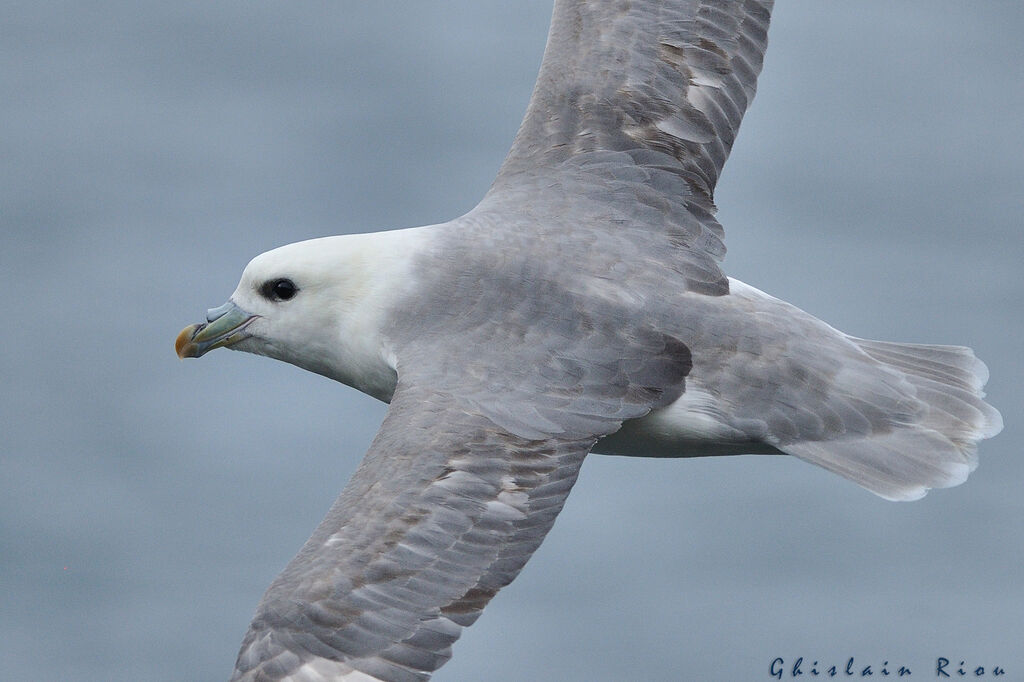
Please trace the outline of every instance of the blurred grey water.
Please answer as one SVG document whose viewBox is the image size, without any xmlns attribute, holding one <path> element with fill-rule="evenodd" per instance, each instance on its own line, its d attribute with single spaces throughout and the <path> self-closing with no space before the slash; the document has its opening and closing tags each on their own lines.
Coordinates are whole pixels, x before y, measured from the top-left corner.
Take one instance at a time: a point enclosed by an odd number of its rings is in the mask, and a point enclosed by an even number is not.
<svg viewBox="0 0 1024 682">
<path fill-rule="evenodd" d="M 437 222 L 467 211 L 487 188 L 515 132 L 539 65 L 550 9 L 548 2 L 356 3 L 189 2 L 6 2 L 0 3 L 0 307 L 5 337 L 0 356 L 0 680 L 226 680 L 249 619 L 265 587 L 305 540 L 357 464 L 383 414 L 383 406 L 338 384 L 253 356 L 220 351 L 198 362 L 178 363 L 171 348 L 175 332 L 229 295 L 246 260 L 263 250 L 301 238 Z M 910 504 L 888 503 L 809 465 L 776 457 L 662 461 L 591 457 L 555 529 L 524 572 L 465 634 L 437 680 L 758 680 L 776 657 L 838 664 L 909 666 L 915 677 L 932 677 L 937 656 L 1024 678 L 1024 546 L 1021 369 L 1024 182 L 1024 4 L 926 1 L 848 3 L 780 0 L 764 74 L 716 196 L 730 247 L 726 271 L 862 337 L 972 345 L 991 368 L 990 398 L 1005 416 L 1006 430 L 981 448 L 981 466 L 966 484 Z"/>
</svg>

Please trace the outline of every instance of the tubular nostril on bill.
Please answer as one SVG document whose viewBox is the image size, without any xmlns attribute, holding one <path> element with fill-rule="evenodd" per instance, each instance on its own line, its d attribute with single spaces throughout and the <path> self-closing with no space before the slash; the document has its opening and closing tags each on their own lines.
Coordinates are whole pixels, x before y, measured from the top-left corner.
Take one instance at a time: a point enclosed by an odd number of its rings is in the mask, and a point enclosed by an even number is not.
<svg viewBox="0 0 1024 682">
<path fill-rule="evenodd" d="M 229 301 L 221 306 L 214 308 L 208 309 L 206 315 L 207 322 L 211 323 L 226 314 L 232 307 L 232 303 Z"/>
</svg>

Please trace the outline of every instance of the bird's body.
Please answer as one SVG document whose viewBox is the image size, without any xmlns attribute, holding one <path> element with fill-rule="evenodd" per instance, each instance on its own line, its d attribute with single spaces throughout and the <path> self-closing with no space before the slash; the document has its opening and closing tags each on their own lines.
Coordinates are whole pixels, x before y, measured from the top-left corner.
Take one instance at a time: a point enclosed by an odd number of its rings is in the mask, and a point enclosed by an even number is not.
<svg viewBox="0 0 1024 682">
<path fill-rule="evenodd" d="M 178 354 L 196 357 L 219 345 L 270 356 L 345 383 L 391 404 L 383 425 L 356 474 L 306 545 L 266 592 L 239 654 L 234 680 L 424 680 L 450 656 L 450 645 L 501 587 L 513 579 L 554 522 L 588 452 L 669 457 L 784 452 L 825 467 L 888 499 L 910 499 L 963 481 L 976 464 L 975 444 L 1001 428 L 1000 414 L 981 400 L 987 371 L 968 348 L 875 342 L 855 338 L 720 271 L 724 233 L 714 216 L 713 190 L 760 71 L 771 3 L 746 0 L 612 2 L 558 0 L 542 70 L 526 118 L 497 180 L 476 209 L 448 223 L 398 231 L 325 238 L 284 246 L 252 259 L 230 301 L 178 336 Z"/>
<path fill-rule="evenodd" d="M 492 321 L 498 298 L 528 301 L 532 312 L 519 320 L 505 319 L 506 328 L 518 325 L 524 337 L 539 311 L 568 326 L 567 342 L 580 326 L 609 326 L 619 333 L 643 334 L 624 325 L 637 323 L 680 341 L 690 351 L 690 366 L 680 395 L 599 439 L 594 453 L 651 457 L 684 457 L 787 452 L 787 448 L 833 470 L 845 464 L 802 454 L 806 444 L 890 435 L 890 425 L 871 425 L 857 412 L 902 413 L 909 427 L 923 408 L 912 379 L 926 379 L 893 359 L 918 357 L 923 369 L 961 382 L 964 390 L 978 392 L 988 375 L 969 349 L 870 342 L 848 336 L 801 310 L 731 277 L 725 294 L 711 296 L 689 290 L 684 276 L 669 268 L 612 254 L 595 257 L 563 227 L 525 219 L 516 230 L 502 232 L 485 217 L 471 214 L 444 224 L 384 232 L 323 238 L 282 247 L 254 260 L 252 281 L 243 280 L 232 299 L 239 299 L 257 282 L 272 277 L 260 272 L 266 259 L 275 267 L 337 269 L 345 273 L 344 297 L 353 304 L 343 318 L 317 324 L 326 336 L 292 323 L 297 342 L 269 349 L 245 339 L 236 348 L 267 354 L 354 387 L 381 400 L 390 401 L 397 385 L 399 356 L 394 349 L 412 335 L 469 333 L 481 327 L 481 315 Z M 961 483 L 975 466 L 969 449 L 956 442 L 942 443 L 941 457 L 931 437 L 908 430 L 905 437 L 929 439 L 930 473 L 918 463 L 904 481 L 888 470 L 889 480 L 843 473 L 857 482 L 891 499 L 914 499 L 928 489 Z M 950 419 L 959 420 L 967 441 L 973 433 L 990 434 L 999 423 L 993 411 L 977 398 L 969 398 Z M 622 250 L 651 247 L 636 243 L 643 235 L 616 235 L 621 226 L 609 222 L 605 242 L 618 241 Z M 512 273 L 514 280 L 495 286 L 494 273 Z M 889 459 L 890 470 L 913 451 Z M 515 433 L 517 425 L 510 414 L 505 426 Z M 598 232 L 599 219 L 589 219 L 590 231 Z M 596 363 L 595 352 L 584 357 Z"/>
</svg>

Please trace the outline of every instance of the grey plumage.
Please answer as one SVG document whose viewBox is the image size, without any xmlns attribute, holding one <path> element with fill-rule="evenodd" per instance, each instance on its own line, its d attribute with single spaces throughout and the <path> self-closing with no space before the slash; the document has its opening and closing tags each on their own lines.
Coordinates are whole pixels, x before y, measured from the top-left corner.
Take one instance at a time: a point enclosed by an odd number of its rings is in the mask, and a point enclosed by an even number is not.
<svg viewBox="0 0 1024 682">
<path fill-rule="evenodd" d="M 698 2 L 556 2 L 545 57 L 525 119 L 488 198 L 518 191 L 535 192 L 538 186 L 556 187 L 567 196 L 601 202 L 606 221 L 639 224 L 668 235 L 689 288 L 707 293 L 724 293 L 728 287 L 717 263 L 724 256 L 723 231 L 714 216 L 713 189 L 735 139 L 743 113 L 753 98 L 766 44 L 772 1 L 738 0 Z"/>
<path fill-rule="evenodd" d="M 473 623 L 488 600 L 501 587 L 510 582 L 549 529 L 577 475 L 580 464 L 593 440 L 549 439 L 534 442 L 505 433 L 480 416 L 469 414 L 458 398 L 423 389 L 399 387 L 381 431 L 355 475 L 305 547 L 273 583 L 260 606 L 239 656 L 235 679 L 287 679 L 313 656 L 345 662 L 348 667 L 387 680 L 423 680 L 450 657 L 450 647 L 463 627 Z M 335 676 L 346 669 L 332 668 Z"/>
<path fill-rule="evenodd" d="M 386 304 L 381 330 L 397 376 L 386 420 L 355 475 L 305 546 L 268 589 L 242 645 L 233 680 L 426 679 L 450 657 L 452 644 L 498 590 L 514 578 L 550 529 L 589 451 L 686 456 L 740 452 L 782 452 L 816 463 L 890 499 L 909 499 L 963 480 L 976 463 L 975 443 L 1000 429 L 999 413 L 981 400 L 987 372 L 969 349 L 874 342 L 850 337 L 792 306 L 726 277 L 721 270 L 724 232 L 715 218 L 714 187 L 755 89 L 765 49 L 771 2 L 715 0 L 557 0 L 541 73 L 523 125 L 491 190 L 469 215 L 429 229 L 431 238 L 412 260 L 413 288 Z M 629 444 L 648 437 L 644 424 L 660 415 L 678 422 L 677 432 L 659 436 L 664 452 L 649 453 Z M 329 362 L 305 364 L 330 376 Z"/>
<path fill-rule="evenodd" d="M 548 267 L 535 260 L 519 261 L 506 281 L 483 280 L 492 262 L 459 250 L 453 242 L 447 252 L 463 265 L 434 275 L 446 278 L 430 285 L 437 297 L 419 297 L 393 316 L 391 337 L 398 339 L 399 379 L 385 422 L 358 471 L 307 544 L 268 590 L 243 644 L 234 679 L 319 679 L 294 675 L 313 656 L 346 662 L 332 674 L 357 670 L 385 680 L 420 680 L 447 660 L 460 628 L 472 624 L 493 594 L 515 577 L 551 526 L 575 480 L 583 458 L 600 436 L 615 431 L 624 419 L 636 418 L 679 397 L 692 364 L 689 349 L 676 339 L 642 323 L 610 324 L 623 313 L 617 307 L 584 309 L 582 300 L 573 303 Z M 454 288 L 467 294 L 452 300 L 444 293 Z M 463 343 L 452 344 L 452 334 L 463 335 Z M 494 319 L 497 307 L 505 309 L 499 322 Z"/>
</svg>

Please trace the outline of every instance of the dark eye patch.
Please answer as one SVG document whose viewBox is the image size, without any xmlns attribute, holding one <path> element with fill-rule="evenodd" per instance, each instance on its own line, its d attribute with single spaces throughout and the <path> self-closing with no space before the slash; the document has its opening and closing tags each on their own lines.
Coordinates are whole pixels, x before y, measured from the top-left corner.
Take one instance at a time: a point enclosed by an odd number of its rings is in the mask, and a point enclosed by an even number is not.
<svg viewBox="0 0 1024 682">
<path fill-rule="evenodd" d="M 291 299 L 297 294 L 298 290 L 297 286 L 290 279 L 284 278 L 269 280 L 261 286 L 260 292 L 264 297 L 274 301 L 286 301 Z"/>
</svg>

